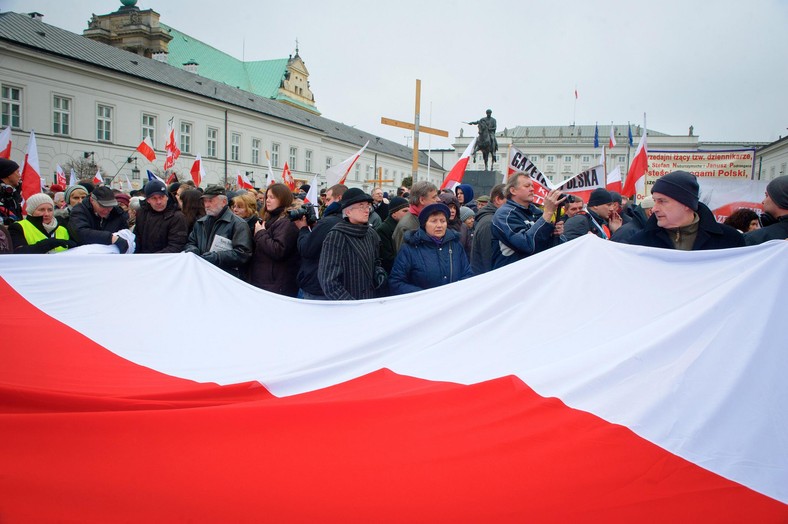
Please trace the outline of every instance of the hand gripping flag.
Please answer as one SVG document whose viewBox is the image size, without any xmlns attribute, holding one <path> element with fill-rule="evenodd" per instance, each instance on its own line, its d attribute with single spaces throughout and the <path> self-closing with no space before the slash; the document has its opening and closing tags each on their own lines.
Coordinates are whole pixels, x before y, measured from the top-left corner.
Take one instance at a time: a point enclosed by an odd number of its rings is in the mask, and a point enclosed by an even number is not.
<svg viewBox="0 0 788 524">
<path fill-rule="evenodd" d="M 455 187 L 461 183 L 471 155 L 475 146 L 477 138 L 474 137 L 457 162 L 446 176 L 441 185 L 440 189 L 449 189 L 454 190 Z"/>
<path fill-rule="evenodd" d="M 137 148 L 136 151 L 140 152 L 149 162 L 154 162 L 156 159 L 156 154 L 153 147 L 150 137 L 146 136 Z"/>
</svg>

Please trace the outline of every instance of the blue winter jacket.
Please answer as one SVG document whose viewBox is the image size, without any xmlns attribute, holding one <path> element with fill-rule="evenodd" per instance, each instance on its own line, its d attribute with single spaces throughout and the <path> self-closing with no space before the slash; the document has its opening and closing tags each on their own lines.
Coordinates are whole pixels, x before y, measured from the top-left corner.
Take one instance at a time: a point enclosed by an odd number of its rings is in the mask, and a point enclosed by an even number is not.
<svg viewBox="0 0 788 524">
<path fill-rule="evenodd" d="M 526 208 L 510 199 L 496 211 L 492 221 L 492 231 L 493 269 L 499 268 L 567 241 L 564 236 L 558 237 L 552 235 L 556 226 L 545 221 L 542 216 L 542 211 L 533 204 Z"/>
<path fill-rule="evenodd" d="M 388 282 L 391 295 L 410 293 L 439 286 L 471 277 L 473 274 L 465 252 L 459 242 L 459 236 L 454 230 L 447 230 L 440 246 L 429 237 L 423 229 L 407 232 L 404 241 L 396 258 Z"/>
</svg>

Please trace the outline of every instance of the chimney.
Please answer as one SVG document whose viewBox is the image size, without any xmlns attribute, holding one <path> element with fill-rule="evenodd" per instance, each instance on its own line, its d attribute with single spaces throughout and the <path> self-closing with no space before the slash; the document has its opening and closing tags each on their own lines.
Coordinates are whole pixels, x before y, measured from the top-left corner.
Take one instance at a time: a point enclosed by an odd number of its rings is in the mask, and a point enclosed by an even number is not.
<svg viewBox="0 0 788 524">
<path fill-rule="evenodd" d="M 189 59 L 186 63 L 182 64 L 185 71 L 196 74 L 198 73 L 198 68 L 199 64 L 193 59 Z"/>
<path fill-rule="evenodd" d="M 42 21 L 44 16 L 43 14 L 36 12 L 31 12 L 27 14 L 34 20 L 41 21 Z"/>
<path fill-rule="evenodd" d="M 154 60 L 166 63 L 168 62 L 168 53 L 166 52 L 158 52 L 152 54 L 151 57 Z"/>
</svg>

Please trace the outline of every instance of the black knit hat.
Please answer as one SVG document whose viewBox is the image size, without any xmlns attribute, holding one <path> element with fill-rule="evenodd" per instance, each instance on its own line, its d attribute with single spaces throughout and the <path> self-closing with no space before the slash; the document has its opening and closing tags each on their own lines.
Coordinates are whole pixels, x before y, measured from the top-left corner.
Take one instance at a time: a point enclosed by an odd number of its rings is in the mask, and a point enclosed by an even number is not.
<svg viewBox="0 0 788 524">
<path fill-rule="evenodd" d="M 610 192 L 603 188 L 597 188 L 591 192 L 587 206 L 590 207 L 598 206 L 599 205 L 610 204 L 613 200 Z"/>
<path fill-rule="evenodd" d="M 430 216 L 438 213 L 442 213 L 445 217 L 448 222 L 450 214 L 450 209 L 446 204 L 440 203 L 433 203 L 424 207 L 420 212 L 418 217 L 421 229 L 425 229 L 425 225 Z"/>
<path fill-rule="evenodd" d="M 396 212 L 400 210 L 409 206 L 408 200 L 401 197 L 395 197 L 391 198 L 389 202 L 389 206 L 388 211 L 389 216 L 393 215 Z"/>
<path fill-rule="evenodd" d="M 19 169 L 19 165 L 15 161 L 8 159 L 4 159 L 0 158 L 0 180 L 8 177 L 12 174 Z"/>
<path fill-rule="evenodd" d="M 779 209 L 788 209 L 788 175 L 781 176 L 774 179 L 767 185 L 766 192 Z"/>
<path fill-rule="evenodd" d="M 367 202 L 372 203 L 373 201 L 372 197 L 359 188 L 350 188 L 343 194 L 340 202 L 340 206 L 343 210 L 352 205 L 361 202 Z"/>
<path fill-rule="evenodd" d="M 155 194 L 167 195 L 167 188 L 165 184 L 159 180 L 154 179 L 147 182 L 144 187 L 144 192 L 146 198 L 151 196 Z"/>
<path fill-rule="evenodd" d="M 699 185 L 696 176 L 686 171 L 674 171 L 658 179 L 653 186 L 651 192 L 665 195 L 683 204 L 693 210 L 697 212 L 699 197 Z"/>
</svg>

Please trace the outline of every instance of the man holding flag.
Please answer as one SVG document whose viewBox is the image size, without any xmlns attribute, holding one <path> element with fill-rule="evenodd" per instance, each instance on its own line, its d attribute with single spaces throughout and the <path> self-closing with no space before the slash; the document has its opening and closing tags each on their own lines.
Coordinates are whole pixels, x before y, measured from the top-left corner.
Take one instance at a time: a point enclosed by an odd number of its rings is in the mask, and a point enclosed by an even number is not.
<svg viewBox="0 0 788 524">
<path fill-rule="evenodd" d="M 496 269 L 517 261 L 566 241 L 562 235 L 564 226 L 562 222 L 555 223 L 555 216 L 557 208 L 565 199 L 558 190 L 552 190 L 545 196 L 544 212 L 533 204 L 534 194 L 533 180 L 526 173 L 515 173 L 509 178 L 504 191 L 507 201 L 496 211 L 492 221 L 492 231 L 493 251 L 492 268 Z"/>
</svg>

